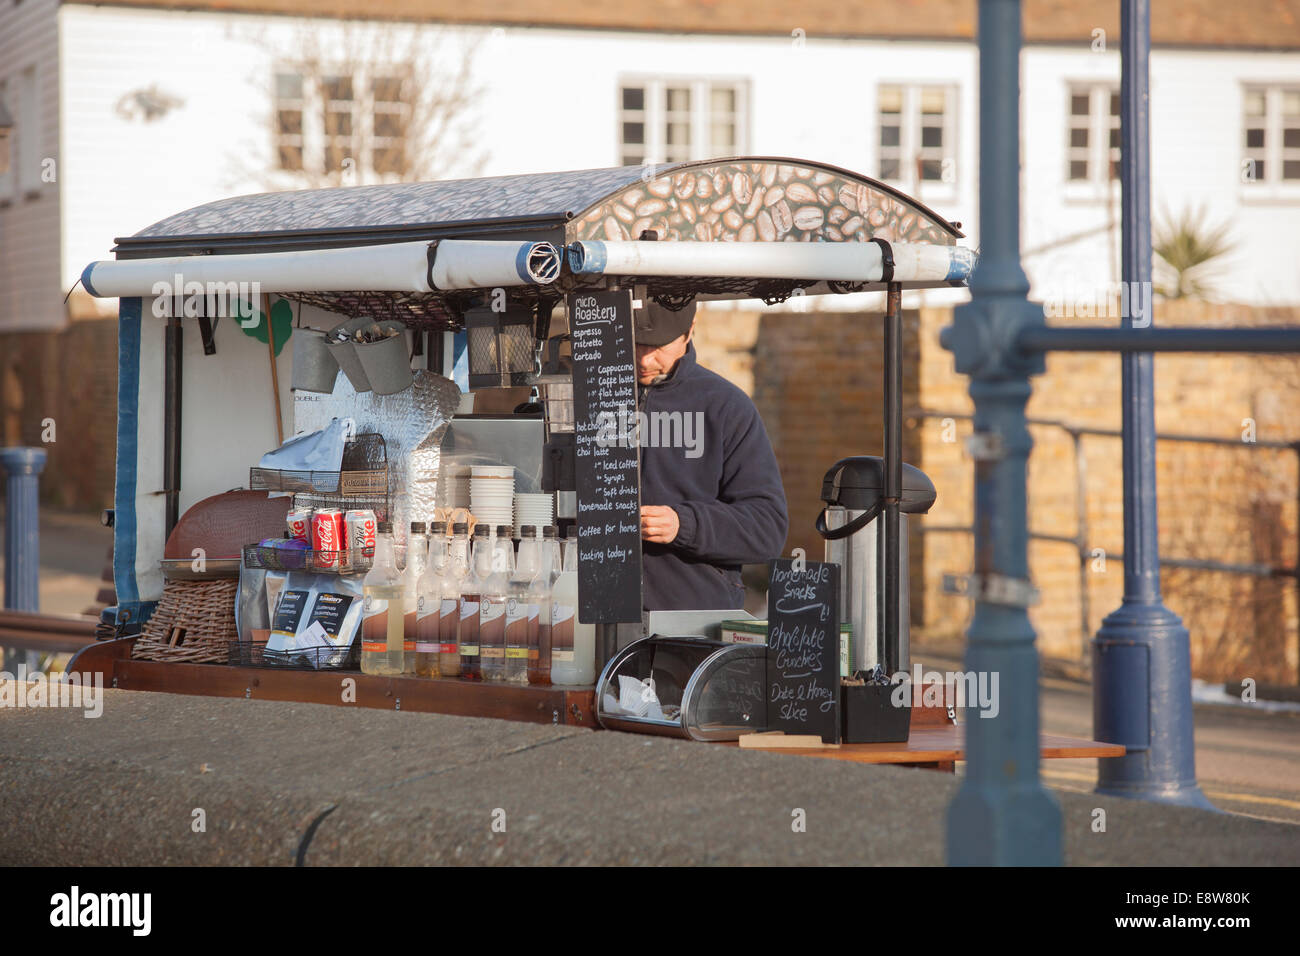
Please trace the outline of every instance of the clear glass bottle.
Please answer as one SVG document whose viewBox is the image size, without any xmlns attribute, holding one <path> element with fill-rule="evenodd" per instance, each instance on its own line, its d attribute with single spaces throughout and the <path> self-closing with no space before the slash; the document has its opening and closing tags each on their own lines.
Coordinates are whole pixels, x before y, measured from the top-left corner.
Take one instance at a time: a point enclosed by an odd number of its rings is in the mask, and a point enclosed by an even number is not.
<svg viewBox="0 0 1300 956">
<path fill-rule="evenodd" d="M 444 677 L 458 677 L 462 673 L 457 631 L 459 623 L 459 600 L 461 586 L 470 571 L 468 528 L 466 523 L 453 523 L 447 563 L 440 582 L 442 606 L 440 625 L 440 641 L 438 659 L 438 674 Z"/>
<path fill-rule="evenodd" d="M 411 521 L 407 543 L 407 557 L 403 573 L 404 585 L 404 656 L 403 673 L 415 674 L 418 608 L 418 580 L 426 570 L 428 544 L 426 534 L 426 523 L 421 521 Z"/>
<path fill-rule="evenodd" d="M 381 676 L 398 676 L 402 671 L 404 652 L 403 602 L 405 591 L 404 580 L 395 563 L 391 523 L 381 522 L 377 525 L 374 561 L 363 581 L 363 608 L 361 670 L 365 674 Z"/>
<path fill-rule="evenodd" d="M 448 554 L 445 522 L 435 521 L 429 525 L 430 533 L 426 568 L 416 581 L 417 601 L 415 673 L 418 677 L 438 676 L 438 657 L 440 650 L 440 624 L 442 609 L 442 577 L 446 569 Z"/>
<path fill-rule="evenodd" d="M 491 574 L 492 554 L 492 544 L 489 525 L 482 524 L 475 526 L 470 571 L 462 581 L 459 593 L 459 616 L 457 638 L 460 661 L 460 678 L 470 681 L 479 681 L 483 679 L 480 650 L 480 607 L 484 583 Z"/>
<path fill-rule="evenodd" d="M 545 685 L 551 682 L 551 655 L 552 643 L 551 632 L 552 610 L 551 596 L 554 583 L 562 571 L 562 559 L 555 526 L 545 526 L 539 549 L 539 572 L 534 582 L 534 590 L 538 603 L 537 631 L 535 640 L 530 638 L 528 669 L 528 683 L 536 685 Z"/>
<path fill-rule="evenodd" d="M 480 647 L 482 674 L 484 681 L 503 681 L 505 677 L 505 616 L 510 577 L 513 572 L 513 548 L 510 526 L 498 525 L 492 543 L 491 572 L 483 587 L 480 608 Z"/>
<path fill-rule="evenodd" d="M 535 582 L 539 572 L 539 543 L 534 525 L 521 526 L 521 534 L 517 562 L 508 585 L 506 616 L 506 659 L 505 680 L 510 683 L 524 684 L 528 682 L 529 662 L 530 654 L 535 657 L 538 632 L 539 599 L 535 591 Z"/>
<path fill-rule="evenodd" d="M 557 579 L 552 592 L 552 655 L 551 680 L 553 684 L 571 685 L 590 684 L 595 680 L 594 659 L 595 637 L 595 623 L 580 623 L 577 618 L 578 590 L 577 578 L 578 554 L 576 538 L 567 538 L 564 543 L 564 558 L 563 571 Z"/>
</svg>

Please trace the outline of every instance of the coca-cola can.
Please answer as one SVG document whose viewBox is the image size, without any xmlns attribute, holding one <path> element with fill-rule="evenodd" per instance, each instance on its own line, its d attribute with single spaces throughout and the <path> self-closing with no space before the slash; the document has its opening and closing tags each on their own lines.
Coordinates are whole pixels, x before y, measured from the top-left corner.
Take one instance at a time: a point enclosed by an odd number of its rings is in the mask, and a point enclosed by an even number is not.
<svg viewBox="0 0 1300 956">
<path fill-rule="evenodd" d="M 306 543 L 310 546 L 312 533 L 311 520 L 314 509 L 301 507 L 290 510 L 287 515 L 287 529 L 291 538 L 295 538 Z"/>
<path fill-rule="evenodd" d="M 312 518 L 312 548 L 316 553 L 316 566 L 323 569 L 340 568 L 346 566 L 346 532 L 343 510 L 330 508 L 316 510 Z"/>
<path fill-rule="evenodd" d="M 345 517 L 347 540 L 347 547 L 350 553 L 350 557 L 355 556 L 354 560 L 373 557 L 375 545 L 377 519 L 374 511 L 369 509 L 347 510 Z"/>
</svg>

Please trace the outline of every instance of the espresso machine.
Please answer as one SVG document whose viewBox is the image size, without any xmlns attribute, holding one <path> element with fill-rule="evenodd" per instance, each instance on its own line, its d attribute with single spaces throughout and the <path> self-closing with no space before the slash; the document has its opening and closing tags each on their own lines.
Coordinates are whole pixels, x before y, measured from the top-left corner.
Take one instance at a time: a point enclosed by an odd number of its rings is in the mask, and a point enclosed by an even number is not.
<svg viewBox="0 0 1300 956">
<path fill-rule="evenodd" d="M 909 669 L 909 603 L 907 515 L 927 513 L 937 497 L 932 481 L 916 467 L 903 462 L 899 515 L 898 560 L 891 570 L 886 558 L 885 509 L 885 461 L 881 457 L 859 456 L 839 460 L 824 475 L 821 498 L 825 506 L 816 519 L 816 528 L 825 540 L 825 560 L 841 568 L 840 620 L 851 625 L 852 655 L 854 670 L 870 670 L 880 663 L 888 673 Z M 895 613 L 889 613 L 890 591 L 896 592 Z M 889 634 L 888 620 L 897 620 L 896 634 Z"/>
</svg>

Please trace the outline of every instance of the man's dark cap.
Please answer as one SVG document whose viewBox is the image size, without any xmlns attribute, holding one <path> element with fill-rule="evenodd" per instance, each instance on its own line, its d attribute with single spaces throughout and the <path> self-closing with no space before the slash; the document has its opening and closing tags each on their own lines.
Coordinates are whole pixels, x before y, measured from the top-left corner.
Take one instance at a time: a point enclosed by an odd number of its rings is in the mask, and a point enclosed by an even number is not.
<svg viewBox="0 0 1300 956">
<path fill-rule="evenodd" d="M 692 301 L 679 311 L 670 310 L 647 297 L 642 308 L 636 311 L 634 322 L 634 335 L 636 344 L 654 347 L 661 347 L 686 334 L 690 328 L 696 313 L 696 303 Z"/>
</svg>

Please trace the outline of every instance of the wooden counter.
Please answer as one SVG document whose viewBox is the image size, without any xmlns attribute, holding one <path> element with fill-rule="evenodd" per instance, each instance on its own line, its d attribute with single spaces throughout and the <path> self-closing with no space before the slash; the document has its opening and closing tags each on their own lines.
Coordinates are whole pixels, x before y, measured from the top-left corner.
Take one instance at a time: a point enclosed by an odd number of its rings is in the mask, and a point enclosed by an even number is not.
<svg viewBox="0 0 1300 956">
<path fill-rule="evenodd" d="M 472 683 L 452 678 L 376 677 L 353 671 L 318 671 L 130 660 L 134 638 L 94 643 L 82 649 L 70 663 L 67 671 L 87 675 L 100 672 L 106 687 L 183 694 L 301 702 L 495 718 L 598 728 L 594 711 L 594 686 L 537 686 L 484 682 Z M 965 759 L 964 731 L 941 706 L 923 706 L 918 686 L 909 740 L 904 743 L 848 744 L 826 749 L 783 749 L 771 752 L 863 763 L 907 765 L 952 771 L 956 761 Z M 1124 756 L 1124 747 L 1085 739 L 1043 734 L 1040 755 L 1045 759 Z M 734 741 L 714 745 L 738 747 Z"/>
</svg>

